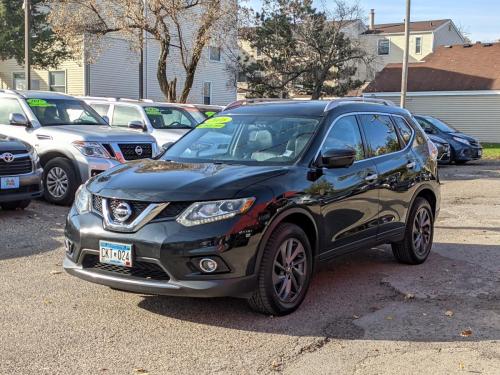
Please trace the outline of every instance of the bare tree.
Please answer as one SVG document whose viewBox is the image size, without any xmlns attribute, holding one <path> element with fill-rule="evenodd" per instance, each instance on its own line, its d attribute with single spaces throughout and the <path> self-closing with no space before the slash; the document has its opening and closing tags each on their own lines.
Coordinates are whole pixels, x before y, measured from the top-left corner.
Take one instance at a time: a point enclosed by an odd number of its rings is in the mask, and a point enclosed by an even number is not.
<svg viewBox="0 0 500 375">
<path fill-rule="evenodd" d="M 226 40 L 235 36 L 236 14 L 237 0 L 70 0 L 49 0 L 48 3 L 52 9 L 50 20 L 56 33 L 75 48 L 81 47 L 84 36 L 88 44 L 98 45 L 106 35 L 117 35 L 129 41 L 133 49 L 141 48 L 140 41 L 144 38 L 153 38 L 159 44 L 159 54 L 157 66 L 157 78 L 161 90 L 168 101 L 186 102 L 193 84 L 195 74 L 205 47 L 209 44 L 216 46 L 227 45 Z M 167 68 L 172 59 L 172 51 L 176 48 L 185 74 L 180 97 L 177 98 L 176 88 L 179 76 L 168 77 Z"/>
</svg>

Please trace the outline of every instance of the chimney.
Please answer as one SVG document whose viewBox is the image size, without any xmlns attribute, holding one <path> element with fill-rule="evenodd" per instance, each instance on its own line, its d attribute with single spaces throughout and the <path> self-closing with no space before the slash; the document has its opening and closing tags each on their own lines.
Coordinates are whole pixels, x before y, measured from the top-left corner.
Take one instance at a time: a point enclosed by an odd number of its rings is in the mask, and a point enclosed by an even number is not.
<svg viewBox="0 0 500 375">
<path fill-rule="evenodd" d="M 375 9 L 371 9 L 370 11 L 369 18 L 369 30 L 374 30 L 375 20 Z"/>
</svg>

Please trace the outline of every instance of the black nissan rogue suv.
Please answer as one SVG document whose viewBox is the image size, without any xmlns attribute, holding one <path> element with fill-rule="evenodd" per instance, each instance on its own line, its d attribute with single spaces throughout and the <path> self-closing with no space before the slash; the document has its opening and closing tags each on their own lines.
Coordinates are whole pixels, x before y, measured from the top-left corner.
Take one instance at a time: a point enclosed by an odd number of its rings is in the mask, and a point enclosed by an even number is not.
<svg viewBox="0 0 500 375">
<path fill-rule="evenodd" d="M 119 289 L 142 293 L 202 297 L 233 296 L 247 298 L 252 308 L 263 313 L 281 315 L 294 311 L 303 300 L 309 286 L 316 263 L 353 250 L 385 243 L 391 243 L 395 258 L 402 263 L 417 264 L 426 261 L 432 246 L 434 221 L 439 211 L 440 193 L 437 169 L 437 150 L 408 111 L 392 106 L 370 103 L 343 101 L 274 102 L 245 105 L 225 111 L 207 120 L 183 137 L 156 160 L 137 161 L 118 166 L 95 177 L 80 187 L 67 219 L 65 271 L 86 280 Z"/>
</svg>

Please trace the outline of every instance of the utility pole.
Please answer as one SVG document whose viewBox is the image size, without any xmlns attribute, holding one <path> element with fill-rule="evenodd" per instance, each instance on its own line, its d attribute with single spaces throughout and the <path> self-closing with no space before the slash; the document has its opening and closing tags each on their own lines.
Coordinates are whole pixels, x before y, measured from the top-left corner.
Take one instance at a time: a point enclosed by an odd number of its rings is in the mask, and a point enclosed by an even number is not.
<svg viewBox="0 0 500 375">
<path fill-rule="evenodd" d="M 410 31 L 410 12 L 411 0 L 406 0 L 406 7 L 405 30 L 405 43 L 403 63 L 402 73 L 401 90 L 401 96 L 400 107 L 404 108 L 406 104 L 407 89 L 408 73 L 409 47 Z"/>
<path fill-rule="evenodd" d="M 31 89 L 31 73 L 30 64 L 31 60 L 30 56 L 31 48 L 30 28 L 31 20 L 31 0 L 24 0 L 24 5 L 23 3 L 24 8 L 25 28 L 25 75 L 26 89 L 29 90 Z"/>
</svg>

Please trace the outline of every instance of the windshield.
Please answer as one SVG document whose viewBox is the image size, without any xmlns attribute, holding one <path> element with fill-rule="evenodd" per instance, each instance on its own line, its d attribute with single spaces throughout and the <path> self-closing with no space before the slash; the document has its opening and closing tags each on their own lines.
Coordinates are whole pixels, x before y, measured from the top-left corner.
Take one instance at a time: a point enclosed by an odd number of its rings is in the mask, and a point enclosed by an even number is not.
<svg viewBox="0 0 500 375">
<path fill-rule="evenodd" d="M 275 116 L 234 115 L 232 116 L 219 116 L 210 118 L 183 137 L 176 143 L 163 155 L 162 159 L 183 162 L 216 162 L 254 165 L 265 164 L 290 164 L 298 158 L 315 132 L 321 118 L 312 118 Z"/>
<path fill-rule="evenodd" d="M 107 125 L 105 121 L 89 106 L 84 102 L 74 99 L 42 99 L 28 98 L 27 103 L 42 126 L 75 125 Z"/>
<path fill-rule="evenodd" d="M 150 121 L 153 128 L 158 129 L 191 129 L 197 125 L 198 123 L 193 120 L 183 109 L 170 107 L 156 106 L 149 106 L 144 108 L 145 112 Z"/>
<path fill-rule="evenodd" d="M 425 119 L 440 130 L 444 132 L 449 133 L 457 132 L 457 130 L 452 127 L 444 122 L 436 118 L 430 117 L 426 117 Z"/>
<path fill-rule="evenodd" d="M 197 108 L 186 107 L 185 110 L 194 118 L 197 123 L 198 125 L 207 119 L 207 116 L 206 116 Z"/>
</svg>

